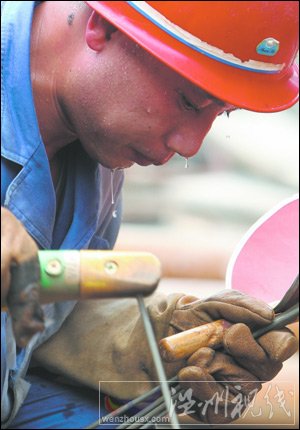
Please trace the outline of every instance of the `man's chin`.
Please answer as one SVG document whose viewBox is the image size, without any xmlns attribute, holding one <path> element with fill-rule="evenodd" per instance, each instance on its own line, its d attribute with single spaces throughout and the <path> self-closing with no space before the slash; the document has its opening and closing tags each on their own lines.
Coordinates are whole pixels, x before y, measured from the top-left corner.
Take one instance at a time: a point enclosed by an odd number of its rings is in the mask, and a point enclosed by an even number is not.
<svg viewBox="0 0 300 430">
<path fill-rule="evenodd" d="M 100 161 L 98 161 L 100 165 L 113 171 L 114 170 L 120 170 L 128 168 L 135 164 L 133 161 L 129 161 L 118 163 L 107 162 L 102 160 Z"/>
</svg>

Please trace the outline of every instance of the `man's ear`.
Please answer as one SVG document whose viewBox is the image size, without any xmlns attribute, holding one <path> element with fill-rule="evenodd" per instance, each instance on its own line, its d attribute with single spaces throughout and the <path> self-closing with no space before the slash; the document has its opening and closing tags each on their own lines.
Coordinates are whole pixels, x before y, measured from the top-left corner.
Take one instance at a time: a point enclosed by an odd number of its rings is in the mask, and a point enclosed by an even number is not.
<svg viewBox="0 0 300 430">
<path fill-rule="evenodd" d="M 98 52 L 102 51 L 107 41 L 111 39 L 111 34 L 118 29 L 115 27 L 94 11 L 93 11 L 88 21 L 86 28 L 86 32 L 85 36 L 87 45 L 93 50 Z"/>
</svg>

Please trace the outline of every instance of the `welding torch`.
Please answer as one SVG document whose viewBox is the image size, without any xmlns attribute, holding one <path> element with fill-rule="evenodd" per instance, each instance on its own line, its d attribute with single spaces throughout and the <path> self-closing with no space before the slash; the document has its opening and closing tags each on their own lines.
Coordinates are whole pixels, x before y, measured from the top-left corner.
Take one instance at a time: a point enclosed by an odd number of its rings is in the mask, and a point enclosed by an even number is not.
<svg viewBox="0 0 300 430">
<path fill-rule="evenodd" d="M 44 330 L 44 319 L 41 304 L 45 304 L 70 300 L 95 299 L 113 297 L 134 297 L 138 295 L 147 296 L 154 291 L 160 279 L 160 262 L 154 255 L 144 252 L 123 252 L 92 250 L 43 250 L 38 252 L 37 257 L 19 264 L 12 263 L 10 269 L 11 278 L 9 291 L 5 303 L 1 303 L 2 310 L 8 310 L 12 318 L 13 331 L 18 346 L 25 347 L 34 333 Z"/>
<path fill-rule="evenodd" d="M 129 297 L 137 294 L 148 295 L 154 291 L 160 279 L 161 271 L 159 260 L 152 254 L 144 252 L 123 252 L 96 250 L 44 250 L 38 252 L 38 258 L 21 264 L 11 266 L 11 284 L 7 304 L 24 289 L 31 284 L 39 284 L 39 301 L 43 304 L 58 301 L 113 297 Z"/>
<path fill-rule="evenodd" d="M 26 330 L 30 329 L 31 319 L 43 321 L 39 304 L 45 304 L 58 301 L 87 299 L 137 297 L 139 307 L 156 369 L 160 382 L 166 405 L 173 411 L 170 418 L 172 428 L 179 428 L 177 417 L 174 411 L 173 405 L 166 378 L 152 326 L 144 302 L 143 297 L 153 293 L 159 282 L 161 275 L 161 266 L 159 260 L 152 254 L 144 252 L 123 252 L 92 250 L 47 250 L 38 252 L 38 258 L 20 264 L 11 266 L 11 282 L 6 304 L 12 316 L 15 338 L 18 345 L 24 346 L 27 341 L 27 335 Z"/>
</svg>

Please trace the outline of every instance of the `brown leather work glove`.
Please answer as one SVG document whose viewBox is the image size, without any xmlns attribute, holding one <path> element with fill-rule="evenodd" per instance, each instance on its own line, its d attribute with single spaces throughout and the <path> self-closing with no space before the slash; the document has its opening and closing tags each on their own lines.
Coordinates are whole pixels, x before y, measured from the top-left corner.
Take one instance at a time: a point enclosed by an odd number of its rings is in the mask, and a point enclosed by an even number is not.
<svg viewBox="0 0 300 430">
<path fill-rule="evenodd" d="M 227 330 L 224 337 L 222 350 L 214 350 L 207 347 L 198 349 L 186 362 L 180 364 L 181 368 L 178 372 L 179 379 L 184 391 L 181 397 L 182 402 L 177 402 L 178 413 L 184 412 L 203 422 L 216 424 L 229 422 L 238 419 L 255 394 L 261 389 L 261 381 L 268 381 L 275 377 L 282 367 L 282 362 L 291 356 L 297 349 L 297 341 L 294 335 L 287 329 L 272 331 L 262 336 L 256 342 L 251 333 L 250 328 L 257 328 L 270 323 L 274 316 L 273 311 L 267 304 L 233 290 L 225 290 L 203 301 L 190 296 L 184 296 L 178 301 L 170 322 L 169 335 L 209 322 L 219 319 L 224 319 L 234 324 Z M 191 408 L 187 411 L 184 403 L 190 401 Z"/>
<path fill-rule="evenodd" d="M 110 299 L 83 301 L 78 302 L 58 332 L 35 350 L 34 357 L 38 364 L 73 381 L 98 389 L 101 380 L 101 390 L 107 394 L 125 401 L 136 397 L 157 386 L 157 375 L 136 299 L 127 299 Z M 181 379 L 200 381 L 195 384 L 188 382 L 183 387 L 192 388 L 196 405 L 210 398 L 219 386 L 213 381 L 224 379 L 223 388 L 227 381 L 255 380 L 254 384 L 240 383 L 242 394 L 252 390 L 253 385 L 260 387 L 259 378 L 266 379 L 264 374 L 256 373 L 263 369 L 272 378 L 281 367 L 281 361 L 291 355 L 295 350 L 295 340 L 288 332 L 287 339 L 279 338 L 277 333 L 273 332 L 260 338 L 261 346 L 253 341 L 261 353 L 256 352 L 241 330 L 241 324 L 232 325 L 226 336 L 226 344 L 234 359 L 228 354 L 203 349 L 197 352 L 201 355 L 192 356 L 188 362 L 186 360 L 172 363 L 164 363 L 168 379 L 178 374 Z M 192 297 L 185 296 L 181 293 L 167 296 L 155 294 L 145 300 L 157 341 L 179 331 L 222 318 L 235 323 L 243 322 L 250 326 L 262 326 L 269 323 L 273 318 L 273 311 L 265 304 L 242 294 L 228 290 L 203 301 Z M 217 419 L 211 409 L 203 417 L 199 406 L 194 413 L 201 421 L 232 421 L 218 413 Z M 275 359 L 275 363 L 267 357 L 271 350 L 271 345 L 275 346 L 272 355 Z M 246 370 L 249 354 L 251 358 L 251 367 Z M 235 338 L 234 329 L 239 330 L 240 336 Z M 243 342 L 245 338 L 247 349 L 243 351 Z M 182 413 L 184 409 L 177 409 Z M 244 357 L 246 364 L 242 362 Z"/>
</svg>

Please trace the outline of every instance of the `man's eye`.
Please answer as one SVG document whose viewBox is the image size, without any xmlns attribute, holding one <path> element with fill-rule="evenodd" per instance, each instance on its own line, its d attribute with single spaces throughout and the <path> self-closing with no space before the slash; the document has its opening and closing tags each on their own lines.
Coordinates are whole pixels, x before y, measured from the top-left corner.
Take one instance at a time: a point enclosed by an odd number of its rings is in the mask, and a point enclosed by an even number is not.
<svg viewBox="0 0 300 430">
<path fill-rule="evenodd" d="M 181 93 L 180 95 L 181 97 L 181 102 L 183 107 L 187 110 L 191 110 L 195 112 L 199 112 L 199 108 L 192 103 L 186 98 L 184 94 Z"/>
</svg>

